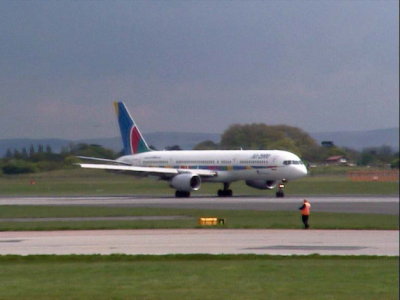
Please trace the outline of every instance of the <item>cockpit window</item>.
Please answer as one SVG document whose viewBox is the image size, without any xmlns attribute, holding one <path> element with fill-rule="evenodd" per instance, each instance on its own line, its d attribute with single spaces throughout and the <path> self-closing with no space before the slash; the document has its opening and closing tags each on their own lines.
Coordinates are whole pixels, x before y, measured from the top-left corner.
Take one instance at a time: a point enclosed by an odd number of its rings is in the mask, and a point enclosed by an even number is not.
<svg viewBox="0 0 400 300">
<path fill-rule="evenodd" d="M 301 161 L 296 161 L 286 160 L 288 161 L 283 161 L 283 164 L 286 165 L 294 164 L 295 165 L 303 165 L 303 162 Z"/>
</svg>

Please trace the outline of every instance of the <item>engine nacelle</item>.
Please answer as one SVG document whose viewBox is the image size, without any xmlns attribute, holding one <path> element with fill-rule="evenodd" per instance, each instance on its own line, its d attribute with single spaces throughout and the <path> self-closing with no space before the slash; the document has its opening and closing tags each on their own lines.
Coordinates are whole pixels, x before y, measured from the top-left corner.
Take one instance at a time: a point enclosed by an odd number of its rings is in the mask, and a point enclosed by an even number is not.
<svg viewBox="0 0 400 300">
<path fill-rule="evenodd" d="M 254 188 L 261 189 L 266 190 L 264 189 L 269 189 L 269 190 L 273 189 L 276 185 L 276 181 L 268 180 L 249 180 L 245 181 L 246 184 L 247 185 Z"/>
<path fill-rule="evenodd" d="M 201 180 L 200 176 L 194 174 L 186 173 L 182 173 L 184 174 L 179 174 L 172 178 L 170 182 L 170 186 L 174 188 L 178 191 L 182 191 L 189 192 L 194 190 L 195 191 L 199 190 L 201 185 Z"/>
</svg>

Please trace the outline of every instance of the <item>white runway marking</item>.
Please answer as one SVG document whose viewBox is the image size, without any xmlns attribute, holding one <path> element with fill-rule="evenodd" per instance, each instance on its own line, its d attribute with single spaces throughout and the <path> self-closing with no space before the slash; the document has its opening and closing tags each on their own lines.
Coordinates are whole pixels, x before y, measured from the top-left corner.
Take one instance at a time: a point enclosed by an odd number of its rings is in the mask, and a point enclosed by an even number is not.
<svg viewBox="0 0 400 300">
<path fill-rule="evenodd" d="M 132 254 L 181 254 L 198 253 L 221 254 L 257 254 L 300 255 L 316 254 L 325 255 L 375 255 L 398 256 L 399 250 L 399 233 L 395 230 L 255 230 L 182 229 L 184 230 L 106 230 L 86 231 L 10 232 L 0 232 L 0 254 L 13 254 L 18 255 L 41 254 L 111 254 L 115 253 Z"/>
</svg>

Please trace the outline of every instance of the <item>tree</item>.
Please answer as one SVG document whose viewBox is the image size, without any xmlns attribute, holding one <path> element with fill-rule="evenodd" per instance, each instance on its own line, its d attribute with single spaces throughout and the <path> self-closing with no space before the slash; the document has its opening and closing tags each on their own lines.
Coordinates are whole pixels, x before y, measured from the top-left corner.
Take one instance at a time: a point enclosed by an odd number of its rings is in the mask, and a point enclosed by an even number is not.
<svg viewBox="0 0 400 300">
<path fill-rule="evenodd" d="M 34 172 L 39 171 L 46 171 L 64 168 L 70 163 L 69 168 L 73 165 L 72 163 L 79 160 L 75 157 L 79 155 L 113 159 L 116 158 L 115 153 L 111 150 L 106 149 L 101 146 L 97 145 L 77 144 L 79 145 L 70 145 L 71 151 L 64 147 L 65 152 L 61 153 L 53 153 L 50 146 L 46 145 L 45 153 L 43 145 L 39 145 L 38 152 L 35 152 L 35 147 L 31 145 L 28 152 L 25 147 L 21 151 L 8 149 L 6 155 L 8 158 L 0 161 L 0 172 L 6 175 L 11 174 L 17 174 Z"/>
<path fill-rule="evenodd" d="M 30 146 L 29 153 L 29 157 L 32 158 L 33 157 L 35 153 L 35 149 L 32 143 Z"/>
<path fill-rule="evenodd" d="M 66 154 L 67 156 L 70 152 L 70 150 L 68 146 L 62 146 L 61 149 L 61 154 L 65 156 Z"/>
<path fill-rule="evenodd" d="M 46 153 L 51 154 L 52 152 L 51 146 L 49 145 L 47 145 L 46 148 Z"/>
<path fill-rule="evenodd" d="M 219 145 L 214 142 L 210 140 L 206 140 L 206 141 L 200 143 L 194 146 L 193 150 L 215 150 L 219 149 Z"/>
<path fill-rule="evenodd" d="M 2 168 L 3 173 L 6 174 L 11 175 L 15 174 L 32 173 L 36 171 L 34 164 L 25 161 L 19 160 L 14 160 L 5 164 Z"/>
<path fill-rule="evenodd" d="M 21 158 L 23 159 L 27 159 L 28 157 L 28 153 L 26 148 L 24 147 L 22 150 L 21 154 Z"/>
<path fill-rule="evenodd" d="M 93 144 L 90 145 L 81 143 L 82 144 L 75 145 L 71 145 L 71 150 L 69 154 L 77 156 L 83 156 L 94 157 L 112 159 L 116 158 L 116 154 L 111 150 L 105 148 L 99 145 Z"/>
<path fill-rule="evenodd" d="M 371 148 L 365 148 L 361 153 L 359 161 L 357 161 L 357 164 L 363 166 L 365 166 L 373 164 L 376 160 L 376 151 Z"/>
<path fill-rule="evenodd" d="M 7 159 L 11 159 L 13 157 L 13 153 L 12 153 L 11 149 L 8 148 L 6 152 L 5 158 Z"/>
<path fill-rule="evenodd" d="M 269 145 L 270 144 L 284 138 L 284 134 L 282 132 L 275 130 L 269 126 L 259 123 L 254 123 L 252 124 L 243 124 L 245 125 L 237 124 L 231 125 L 222 135 L 220 144 L 222 149 L 238 149 L 240 148 L 257 150 L 262 149 L 268 149 Z"/>
<path fill-rule="evenodd" d="M 377 158 L 380 162 L 384 164 L 388 164 L 391 163 L 394 157 L 394 153 L 393 149 L 389 146 L 385 145 L 381 145 L 383 146 L 377 148 L 376 150 L 377 154 Z"/>
<path fill-rule="evenodd" d="M 348 160 L 349 161 L 356 162 L 360 160 L 360 152 L 350 148 L 345 147 L 341 149 L 345 152 L 345 156 Z"/>
<path fill-rule="evenodd" d="M 399 169 L 400 165 L 400 161 L 399 158 L 394 159 L 391 163 L 391 168 L 394 169 Z"/>
<path fill-rule="evenodd" d="M 169 151 L 174 150 L 182 150 L 180 146 L 178 145 L 172 145 L 174 146 L 169 146 L 165 147 L 165 150 L 171 150 Z"/>
<path fill-rule="evenodd" d="M 17 149 L 14 149 L 13 158 L 17 159 L 21 159 L 22 157 L 20 153 Z"/>
<path fill-rule="evenodd" d="M 269 126 L 265 124 L 253 123 L 255 124 L 235 124 L 229 127 L 223 134 L 221 138 L 221 149 L 236 149 L 240 148 L 249 149 L 277 149 L 290 151 L 296 153 L 307 160 L 312 161 L 324 159 L 321 154 L 321 148 L 314 139 L 301 129 L 292 126 L 282 125 Z"/>
<path fill-rule="evenodd" d="M 292 139 L 288 138 L 284 138 L 279 140 L 274 143 L 270 144 L 271 149 L 278 150 L 283 150 L 287 151 L 292 152 L 298 155 L 301 155 L 300 150 L 296 145 L 296 144 Z"/>
<path fill-rule="evenodd" d="M 310 135 L 301 129 L 296 127 L 285 125 L 278 125 L 274 126 L 270 126 L 274 129 L 284 134 L 286 138 L 288 138 L 293 141 L 296 148 L 291 148 L 294 152 L 298 154 L 302 157 L 307 160 L 313 160 L 315 154 L 319 152 L 321 147 L 318 144 Z M 291 151 L 288 148 L 287 150 Z"/>
</svg>

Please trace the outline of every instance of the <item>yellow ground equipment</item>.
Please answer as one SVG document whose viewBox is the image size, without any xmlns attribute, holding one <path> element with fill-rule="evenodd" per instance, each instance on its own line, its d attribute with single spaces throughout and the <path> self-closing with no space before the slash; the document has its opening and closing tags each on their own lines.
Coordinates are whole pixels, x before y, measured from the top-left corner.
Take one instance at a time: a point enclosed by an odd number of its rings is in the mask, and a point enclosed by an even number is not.
<svg viewBox="0 0 400 300">
<path fill-rule="evenodd" d="M 199 218 L 199 225 L 224 225 L 225 223 L 225 219 L 221 218 L 211 217 L 203 217 Z"/>
</svg>

